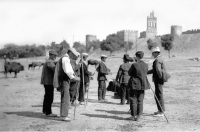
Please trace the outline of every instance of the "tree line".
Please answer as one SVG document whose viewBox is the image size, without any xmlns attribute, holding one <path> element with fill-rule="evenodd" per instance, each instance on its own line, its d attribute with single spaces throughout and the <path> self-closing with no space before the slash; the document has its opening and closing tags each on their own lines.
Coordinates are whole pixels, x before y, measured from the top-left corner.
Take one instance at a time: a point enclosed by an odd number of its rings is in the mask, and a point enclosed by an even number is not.
<svg viewBox="0 0 200 132">
<path fill-rule="evenodd" d="M 24 58 L 31 57 L 44 56 L 45 54 L 45 50 L 48 49 L 52 49 L 56 50 L 59 55 L 60 56 L 61 56 L 62 50 L 65 49 L 69 49 L 70 47 L 69 43 L 65 40 L 63 40 L 63 41 L 57 44 L 56 42 L 51 42 L 51 44 L 49 45 L 38 45 L 34 44 L 30 45 L 19 45 L 12 43 L 6 44 L 3 49 L 0 49 L 0 57 L 4 57 L 5 55 L 9 58 L 11 59 L 18 58 Z M 99 41 L 100 40 L 89 42 L 87 46 L 87 47 L 82 43 L 78 42 L 74 42 L 73 46 L 77 51 L 81 53 L 86 52 L 93 51 L 100 48 L 102 50 L 106 51 L 110 51 L 110 55 L 111 54 L 115 51 L 122 49 L 126 52 L 132 48 L 135 44 L 132 42 L 125 42 L 122 37 L 117 34 L 111 34 L 107 36 L 105 40 Z M 167 34 L 168 35 L 163 35 L 161 38 L 161 45 L 165 48 L 163 49 L 168 50 L 169 54 L 169 58 L 170 56 L 170 50 L 172 49 L 173 45 L 172 46 L 173 38 L 171 35 Z M 157 46 L 159 44 L 155 43 L 152 39 L 149 39 L 147 42 L 148 49 L 150 49 L 153 47 Z"/>
</svg>

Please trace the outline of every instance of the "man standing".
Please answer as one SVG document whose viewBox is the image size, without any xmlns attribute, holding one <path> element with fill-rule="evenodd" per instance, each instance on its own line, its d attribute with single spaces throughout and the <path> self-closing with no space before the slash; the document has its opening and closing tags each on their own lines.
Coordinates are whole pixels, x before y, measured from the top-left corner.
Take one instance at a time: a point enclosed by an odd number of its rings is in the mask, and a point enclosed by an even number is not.
<svg viewBox="0 0 200 132">
<path fill-rule="evenodd" d="M 157 99 L 155 98 L 158 110 L 158 112 L 154 112 L 154 116 L 164 116 L 163 112 L 165 111 L 164 101 L 163 92 L 163 88 L 164 82 L 162 78 L 162 70 L 166 70 L 164 62 L 161 56 L 160 55 L 160 51 L 159 47 L 154 47 L 156 48 L 152 48 L 152 55 L 155 59 L 153 63 L 152 69 L 148 71 L 148 74 L 153 74 L 153 81 L 155 85 L 155 94 L 157 98 Z M 158 98 L 159 102 L 157 100 Z M 161 107 L 159 106 L 161 105 Z M 160 102 L 160 105 L 159 104 Z"/>
<path fill-rule="evenodd" d="M 132 120 L 138 121 L 140 117 L 143 113 L 143 102 L 145 91 L 143 90 L 149 89 L 149 86 L 147 78 L 148 66 L 145 62 L 141 60 L 143 58 L 144 54 L 142 51 L 137 51 L 135 55 L 136 55 L 137 61 L 136 63 L 133 63 L 129 71 L 128 71 L 130 78 L 129 86 L 130 88 L 130 108 L 132 117 L 128 118 Z"/>
<path fill-rule="evenodd" d="M 45 89 L 45 92 L 43 104 L 43 114 L 44 114 L 51 117 L 58 116 L 54 114 L 52 114 L 52 110 L 51 107 L 53 102 L 54 94 L 53 80 L 55 68 L 55 62 L 54 62 L 56 58 L 57 54 L 58 55 L 56 51 L 55 50 L 51 50 L 50 52 L 49 50 L 49 57 L 46 61 L 43 67 L 41 79 L 41 84 L 43 84 Z"/>
<path fill-rule="evenodd" d="M 127 94 L 127 104 L 129 104 L 129 98 L 128 94 L 130 94 L 128 90 L 127 91 L 127 86 L 130 76 L 128 74 L 129 68 L 130 70 L 131 64 L 129 62 L 129 56 L 128 54 L 124 54 L 123 60 L 124 64 L 120 65 L 116 78 L 116 82 L 117 80 L 120 84 L 120 88 L 121 92 L 120 91 L 121 95 L 120 93 L 121 97 L 121 105 L 124 105 L 125 103 L 125 99 Z"/>
<path fill-rule="evenodd" d="M 81 65 L 80 70 L 80 84 L 79 97 L 79 101 L 81 105 L 84 105 L 85 98 L 85 94 L 87 91 L 89 86 L 90 80 L 90 76 L 94 75 L 89 71 L 88 72 L 87 61 L 86 63 L 88 55 L 87 53 L 82 53 L 83 65 Z M 84 77 L 84 81 L 83 79 Z"/>
<path fill-rule="evenodd" d="M 70 62 L 70 59 L 75 60 L 77 59 L 79 53 L 73 48 L 68 49 L 70 50 L 63 50 L 63 55 L 58 62 L 56 66 L 56 68 L 54 76 L 54 87 L 58 88 L 59 87 L 60 87 L 61 95 L 60 115 L 62 120 L 65 121 L 70 121 L 69 113 L 70 103 L 70 95 L 69 91 L 70 85 L 70 80 L 79 81 L 80 79 L 79 77 L 75 76 L 75 74 L 73 70 L 72 66 Z"/>
<path fill-rule="evenodd" d="M 106 90 L 106 83 L 105 81 L 107 80 L 106 75 L 110 74 L 110 70 L 106 67 L 105 63 L 107 58 L 107 56 L 103 55 L 101 55 L 101 61 L 98 67 L 97 66 L 98 76 L 97 78 L 98 82 L 98 100 L 101 101 L 107 101 L 105 100 Z"/>
</svg>

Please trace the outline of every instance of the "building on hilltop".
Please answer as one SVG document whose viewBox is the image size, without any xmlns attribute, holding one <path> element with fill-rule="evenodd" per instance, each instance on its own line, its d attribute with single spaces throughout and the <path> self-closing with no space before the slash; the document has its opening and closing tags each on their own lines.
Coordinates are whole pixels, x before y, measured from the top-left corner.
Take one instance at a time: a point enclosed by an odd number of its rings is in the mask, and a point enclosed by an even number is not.
<svg viewBox="0 0 200 132">
<path fill-rule="evenodd" d="M 193 30 L 188 30 L 184 32 L 181 33 L 183 34 L 193 34 L 200 33 L 200 29 L 191 29 Z"/>
<path fill-rule="evenodd" d="M 140 33 L 140 38 L 149 38 L 154 39 L 157 35 L 157 17 L 154 16 L 154 12 L 153 10 L 150 14 L 150 16 L 147 16 L 147 30 Z"/>
<path fill-rule="evenodd" d="M 135 43 L 137 41 L 138 37 L 138 31 L 128 30 L 120 30 L 122 31 L 118 31 L 117 34 L 117 35 L 122 37 L 125 42 L 131 42 Z"/>
<path fill-rule="evenodd" d="M 86 48 L 88 48 L 90 44 L 90 42 L 97 41 L 97 39 L 96 35 L 86 35 Z"/>
<path fill-rule="evenodd" d="M 174 25 L 172 25 L 171 28 L 171 35 L 174 37 L 180 37 L 182 33 L 182 26 Z"/>
</svg>

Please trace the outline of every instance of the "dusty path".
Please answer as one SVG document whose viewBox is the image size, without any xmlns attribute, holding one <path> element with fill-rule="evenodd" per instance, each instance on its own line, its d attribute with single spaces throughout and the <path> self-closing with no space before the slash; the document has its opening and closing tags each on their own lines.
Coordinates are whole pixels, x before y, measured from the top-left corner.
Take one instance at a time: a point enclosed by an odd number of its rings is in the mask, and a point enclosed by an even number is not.
<svg viewBox="0 0 200 132">
<path fill-rule="evenodd" d="M 164 90 L 166 109 L 166 114 L 170 122 L 171 123 L 166 123 L 165 117 L 153 117 L 151 113 L 157 111 L 155 101 L 151 90 L 146 91 L 144 103 L 144 115 L 140 121 L 138 122 L 126 120 L 126 118 L 130 116 L 128 113 L 129 107 L 128 105 L 119 105 L 120 100 L 113 98 L 113 92 L 107 92 L 107 96 L 108 102 L 104 103 L 97 103 L 97 86 L 96 75 L 91 83 L 89 95 L 89 101 L 87 106 L 85 107 L 81 105 L 77 107 L 76 115 L 76 119 L 69 122 L 65 122 L 61 121 L 57 118 L 48 118 L 42 115 L 42 104 L 44 92 L 43 86 L 39 84 L 40 81 L 41 69 L 36 68 L 36 70 L 26 70 L 19 73 L 18 78 L 13 78 L 14 75 L 9 75 L 9 79 L 4 79 L 3 74 L 0 74 L 0 131 L 192 131 L 200 131 L 200 63 L 198 62 L 190 61 L 185 58 L 173 58 L 167 61 L 167 66 L 172 76 L 169 82 L 165 84 Z M 53 108 L 53 112 L 59 115 L 60 93 L 55 90 L 55 94 Z M 116 72 L 121 61 L 120 59 L 108 60 L 108 66 L 111 67 L 112 71 Z M 73 120 L 73 115 L 74 107 L 72 107 L 70 113 Z M 108 77 L 110 79 L 115 77 L 116 73 Z M 151 76 L 148 76 L 152 86 L 154 87 L 151 81 Z M 20 60 L 22 63 L 26 64 L 26 61 Z M 94 70 L 92 67 L 90 70 Z"/>
</svg>

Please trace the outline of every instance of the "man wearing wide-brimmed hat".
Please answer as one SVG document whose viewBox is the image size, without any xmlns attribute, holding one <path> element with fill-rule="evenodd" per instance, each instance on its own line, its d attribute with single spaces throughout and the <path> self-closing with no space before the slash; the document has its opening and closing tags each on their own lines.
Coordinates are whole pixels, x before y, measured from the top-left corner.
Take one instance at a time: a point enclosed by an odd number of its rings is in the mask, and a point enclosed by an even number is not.
<svg viewBox="0 0 200 132">
<path fill-rule="evenodd" d="M 116 81 L 120 83 L 121 97 L 121 105 L 124 105 L 125 103 L 125 98 L 127 98 L 127 104 L 129 104 L 129 93 L 127 89 L 127 85 L 130 77 L 128 74 L 128 70 L 130 69 L 131 65 L 129 62 L 130 58 L 128 54 L 124 54 L 123 58 L 123 62 L 125 62 L 121 65 L 120 66 L 116 77 Z"/>
<path fill-rule="evenodd" d="M 148 74 L 153 74 L 153 81 L 155 85 L 155 94 L 159 101 L 159 103 L 155 98 L 158 110 L 158 112 L 154 112 L 154 116 L 164 116 L 163 112 L 165 111 L 164 101 L 163 92 L 163 88 L 164 82 L 162 78 L 162 70 L 166 70 L 165 65 L 163 59 L 160 54 L 160 49 L 159 47 L 155 47 L 151 49 L 152 53 L 152 55 L 155 59 L 153 63 L 152 69 L 148 71 Z M 159 106 L 161 105 L 161 107 Z M 160 102 L 160 105 L 159 104 Z"/>
<path fill-rule="evenodd" d="M 44 101 L 43 102 L 43 114 L 44 114 L 51 117 L 53 116 L 57 116 L 54 114 L 52 114 L 52 110 L 51 107 L 53 102 L 54 94 L 53 79 L 54 75 L 55 67 L 56 66 L 54 61 L 55 61 L 57 55 L 58 55 L 56 51 L 55 50 L 51 50 L 50 52 L 49 50 L 49 57 L 46 61 L 43 67 L 42 71 L 41 80 L 41 84 L 43 84 L 45 89 Z"/>
<path fill-rule="evenodd" d="M 60 113 L 61 119 L 64 121 L 70 121 L 69 113 L 70 103 L 70 92 L 69 94 L 70 82 L 71 80 L 78 81 L 80 81 L 80 78 L 75 75 L 74 71 L 70 62 L 70 59 L 76 60 L 79 55 L 79 53 L 73 48 L 71 48 L 67 50 L 66 49 L 62 51 L 62 56 L 57 63 L 55 72 L 54 77 L 54 83 L 53 83 L 55 88 L 58 88 L 59 86 L 61 93 L 61 98 Z"/>
<path fill-rule="evenodd" d="M 106 101 L 105 97 L 106 93 L 106 79 L 107 81 L 106 75 L 110 74 L 110 72 L 111 74 L 110 69 L 108 69 L 105 63 L 107 58 L 107 56 L 105 55 L 101 55 L 101 61 L 98 67 L 97 66 L 98 78 L 97 76 L 98 84 L 98 100 L 101 101 Z"/>
</svg>

